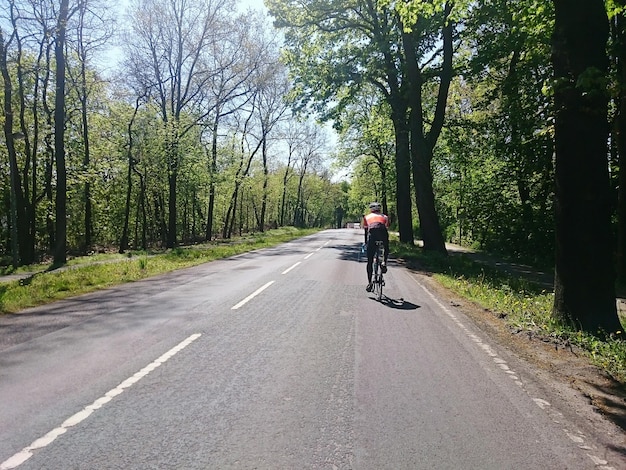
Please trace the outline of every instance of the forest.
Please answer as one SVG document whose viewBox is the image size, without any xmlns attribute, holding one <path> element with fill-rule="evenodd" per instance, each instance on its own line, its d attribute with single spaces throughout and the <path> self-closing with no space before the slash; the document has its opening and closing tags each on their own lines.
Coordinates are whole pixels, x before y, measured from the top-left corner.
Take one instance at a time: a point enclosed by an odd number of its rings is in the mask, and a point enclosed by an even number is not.
<svg viewBox="0 0 626 470">
<path fill-rule="evenodd" d="M 0 253 L 6 266 L 28 264 L 50 257 L 62 265 L 68 256 L 106 249 L 168 248 L 282 226 L 337 227 L 359 219 L 370 201 L 380 200 L 402 244 L 422 240 L 424 250 L 446 254 L 445 242 L 458 243 L 555 269 L 555 314 L 585 330 L 618 330 L 614 281 L 626 279 L 626 199 L 622 193 L 625 118 L 624 7 L 622 0 L 594 1 L 576 7 L 562 0 L 457 0 L 265 0 L 267 11 L 238 8 L 228 0 L 131 0 L 123 6 L 100 0 L 6 0 L 0 8 L 0 71 L 2 76 L 3 144 L 0 148 Z"/>
<path fill-rule="evenodd" d="M 332 181 L 327 162 L 330 152 L 330 133 L 311 118 L 293 113 L 286 98 L 290 88 L 286 67 L 279 60 L 279 43 L 269 21 L 258 10 L 232 15 L 232 2 L 211 0 L 190 2 L 154 0 L 130 2 L 124 15 L 119 15 L 115 4 L 99 0 L 62 1 L 12 0 L 2 5 L 0 37 L 3 98 L 2 194 L 0 250 L 8 263 L 29 264 L 49 255 L 62 264 L 67 255 L 114 247 L 119 250 L 169 247 L 285 225 L 331 226 L 342 195 L 342 185 Z"/>
</svg>

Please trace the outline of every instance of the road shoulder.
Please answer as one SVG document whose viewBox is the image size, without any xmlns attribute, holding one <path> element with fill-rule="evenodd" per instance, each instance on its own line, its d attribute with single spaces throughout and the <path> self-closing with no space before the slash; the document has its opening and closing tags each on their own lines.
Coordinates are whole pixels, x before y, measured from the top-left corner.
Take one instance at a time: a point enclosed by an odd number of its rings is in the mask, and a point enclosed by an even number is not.
<svg viewBox="0 0 626 470">
<path fill-rule="evenodd" d="M 508 351 L 532 369 L 539 380 L 565 403 L 575 413 L 586 430 L 594 433 L 595 440 L 625 458 L 626 454 L 626 391 L 604 371 L 592 364 L 589 358 L 575 348 L 565 348 L 562 344 L 548 342 L 544 339 L 532 336 L 525 332 L 515 332 L 493 313 L 455 294 L 438 283 L 429 275 L 423 272 L 412 271 L 425 285 L 439 296 L 444 303 L 471 320 L 489 339 Z"/>
</svg>

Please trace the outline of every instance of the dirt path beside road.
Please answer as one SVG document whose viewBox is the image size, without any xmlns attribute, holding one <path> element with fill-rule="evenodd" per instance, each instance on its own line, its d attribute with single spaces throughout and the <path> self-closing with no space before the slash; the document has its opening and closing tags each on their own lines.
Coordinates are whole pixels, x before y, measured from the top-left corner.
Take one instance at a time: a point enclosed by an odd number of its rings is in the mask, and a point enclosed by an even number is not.
<svg viewBox="0 0 626 470">
<path fill-rule="evenodd" d="M 554 284 L 554 273 L 539 270 L 531 266 L 518 263 L 504 261 L 497 257 L 480 251 L 476 251 L 462 246 L 451 244 L 445 244 L 450 255 L 464 255 L 479 263 L 492 266 L 499 270 L 518 277 L 527 279 L 543 287 L 547 290 L 553 290 Z"/>
</svg>

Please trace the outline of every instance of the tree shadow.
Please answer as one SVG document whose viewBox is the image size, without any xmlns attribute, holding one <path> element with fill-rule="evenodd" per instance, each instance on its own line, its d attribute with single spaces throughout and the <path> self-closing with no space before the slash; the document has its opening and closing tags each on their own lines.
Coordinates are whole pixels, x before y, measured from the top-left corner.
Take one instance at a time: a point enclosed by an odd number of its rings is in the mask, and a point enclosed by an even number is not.
<svg viewBox="0 0 626 470">
<path fill-rule="evenodd" d="M 624 431 L 626 431 L 626 391 L 623 385 L 610 377 L 605 377 L 606 382 L 601 383 L 593 380 L 585 380 L 584 382 L 596 392 L 587 393 L 593 404 L 600 412 Z M 613 448 L 626 457 L 626 447 Z"/>
<path fill-rule="evenodd" d="M 342 241 L 336 240 L 335 243 L 326 245 L 326 248 L 334 249 L 339 252 L 339 259 L 347 261 L 365 262 L 367 259 L 367 255 L 363 248 L 363 241 L 356 243 L 353 241 Z"/>
</svg>

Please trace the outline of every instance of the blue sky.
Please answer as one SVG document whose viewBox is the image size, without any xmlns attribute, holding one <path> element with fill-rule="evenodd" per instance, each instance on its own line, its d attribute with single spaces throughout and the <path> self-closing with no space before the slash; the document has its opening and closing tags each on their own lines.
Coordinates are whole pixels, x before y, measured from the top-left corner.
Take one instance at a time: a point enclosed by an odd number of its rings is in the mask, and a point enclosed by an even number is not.
<svg viewBox="0 0 626 470">
<path fill-rule="evenodd" d="M 242 6 L 247 7 L 249 6 L 256 9 L 265 9 L 264 3 L 263 0 L 239 0 Z"/>
</svg>

